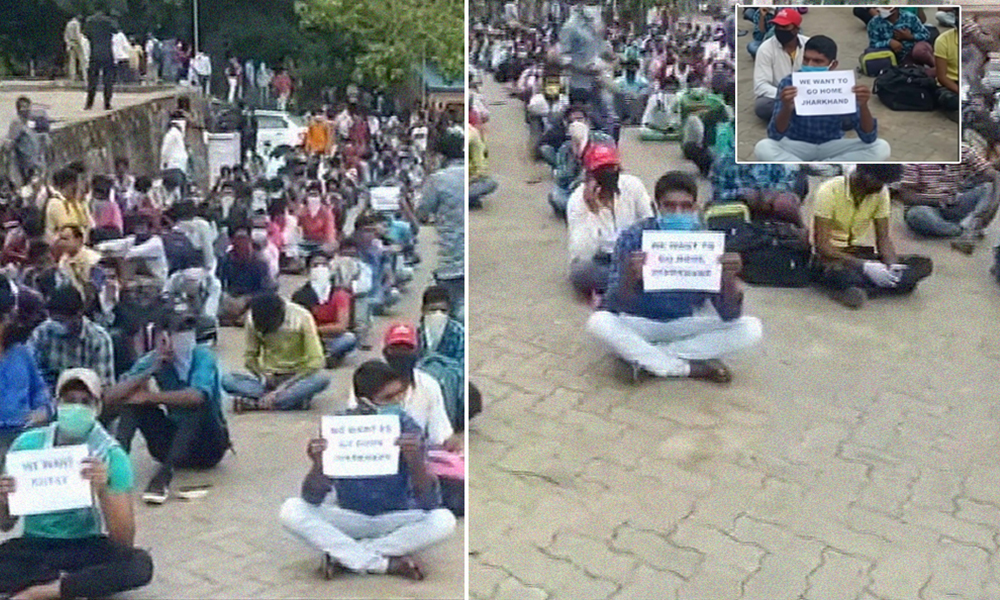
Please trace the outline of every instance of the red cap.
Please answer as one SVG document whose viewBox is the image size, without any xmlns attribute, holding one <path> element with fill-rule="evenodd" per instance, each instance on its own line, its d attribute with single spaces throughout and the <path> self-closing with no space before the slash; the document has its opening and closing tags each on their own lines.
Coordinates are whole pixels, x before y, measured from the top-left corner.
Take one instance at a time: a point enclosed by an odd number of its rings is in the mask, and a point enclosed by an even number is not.
<svg viewBox="0 0 1000 600">
<path fill-rule="evenodd" d="M 784 8 L 777 12 L 772 22 L 775 25 L 787 26 L 788 25 L 800 26 L 802 21 L 801 14 L 796 9 L 788 8 Z"/>
<path fill-rule="evenodd" d="M 619 156 L 615 147 L 607 144 L 593 144 L 588 147 L 584 153 L 583 160 L 584 167 L 588 172 L 592 172 L 604 166 L 616 166 L 620 165 L 620 161 Z"/>
<path fill-rule="evenodd" d="M 384 336 L 384 346 L 406 345 L 415 348 L 418 346 L 418 336 L 416 328 L 411 323 L 395 323 L 389 327 Z"/>
</svg>

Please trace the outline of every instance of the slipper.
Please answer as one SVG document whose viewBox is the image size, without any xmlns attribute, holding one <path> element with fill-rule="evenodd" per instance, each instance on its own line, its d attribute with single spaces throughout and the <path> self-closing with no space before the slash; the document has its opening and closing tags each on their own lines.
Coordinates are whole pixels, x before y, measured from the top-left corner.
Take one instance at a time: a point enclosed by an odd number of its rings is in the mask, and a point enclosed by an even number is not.
<svg viewBox="0 0 1000 600">
<path fill-rule="evenodd" d="M 732 380 L 732 375 L 727 366 L 721 360 L 715 359 L 708 359 L 710 360 L 698 361 L 694 360 L 690 361 L 691 371 L 690 378 L 703 379 L 719 384 L 729 384 Z"/>
<path fill-rule="evenodd" d="M 425 576 L 420 567 L 412 558 L 405 556 L 399 557 L 390 557 L 387 574 L 396 575 L 415 581 L 423 580 Z"/>
</svg>

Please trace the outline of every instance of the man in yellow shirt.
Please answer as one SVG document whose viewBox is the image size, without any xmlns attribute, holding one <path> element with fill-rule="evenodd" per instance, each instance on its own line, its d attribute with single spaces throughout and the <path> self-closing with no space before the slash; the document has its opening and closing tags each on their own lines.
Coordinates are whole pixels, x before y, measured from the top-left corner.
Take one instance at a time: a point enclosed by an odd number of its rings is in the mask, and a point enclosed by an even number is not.
<svg viewBox="0 0 1000 600">
<path fill-rule="evenodd" d="M 469 208 L 477 208 L 481 207 L 482 198 L 496 191 L 498 185 L 496 181 L 490 177 L 487 162 L 487 149 L 482 133 L 477 125 L 479 119 L 475 114 L 470 112 L 469 136 L 468 141 L 469 167 Z"/>
<path fill-rule="evenodd" d="M 915 255 L 898 256 L 889 233 L 890 201 L 887 185 L 902 178 L 903 166 L 896 164 L 861 164 L 846 175 L 835 177 L 822 184 L 817 190 L 814 211 L 815 268 L 818 281 L 830 290 L 832 298 L 850 308 L 860 308 L 868 297 L 884 294 L 908 294 L 914 290 L 919 281 L 932 274 L 932 263 L 929 258 Z M 875 247 L 861 244 L 874 227 Z"/>
<path fill-rule="evenodd" d="M 100 253 L 84 245 L 84 232 L 82 228 L 76 225 L 65 225 L 60 232 L 59 243 L 62 251 L 59 262 L 59 271 L 70 283 L 79 290 L 86 300 L 93 298 L 96 291 L 94 287 L 93 270 L 98 264 L 102 257 Z"/>
<path fill-rule="evenodd" d="M 46 241 L 52 245 L 58 240 L 63 229 L 68 226 L 75 226 L 80 228 L 86 237 L 91 228 L 91 216 L 81 193 L 79 182 L 82 176 L 78 171 L 70 167 L 66 167 L 55 172 L 53 178 L 54 193 L 49 197 L 45 213 L 45 225 Z"/>
<path fill-rule="evenodd" d="M 936 77 L 939 84 L 937 91 L 938 106 L 953 120 L 957 122 L 959 118 L 960 92 L 959 83 L 959 68 L 961 56 L 960 52 L 959 33 L 957 29 L 952 28 L 939 35 L 934 45 L 934 51 L 936 71 Z"/>
<path fill-rule="evenodd" d="M 244 410 L 289 410 L 308 409 L 313 397 L 324 390 L 330 383 L 330 378 L 322 372 L 325 362 L 323 346 L 312 314 L 301 305 L 283 300 L 275 291 L 258 294 L 250 301 L 250 314 L 245 323 L 246 344 L 245 365 L 249 373 L 231 373 L 221 377 L 221 387 L 234 397 L 234 409 L 240 412 Z"/>
</svg>

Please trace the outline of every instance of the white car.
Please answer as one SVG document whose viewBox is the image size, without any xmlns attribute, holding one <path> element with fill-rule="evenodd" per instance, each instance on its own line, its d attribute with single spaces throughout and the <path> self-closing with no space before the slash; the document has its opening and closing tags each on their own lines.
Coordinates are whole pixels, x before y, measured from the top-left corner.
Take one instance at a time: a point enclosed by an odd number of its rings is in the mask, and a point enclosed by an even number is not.
<svg viewBox="0 0 1000 600">
<path fill-rule="evenodd" d="M 265 159 L 269 152 L 282 145 L 297 147 L 303 144 L 307 128 L 302 118 L 283 111 L 269 110 L 256 110 L 254 114 L 257 120 L 257 129 L 256 152 Z"/>
</svg>

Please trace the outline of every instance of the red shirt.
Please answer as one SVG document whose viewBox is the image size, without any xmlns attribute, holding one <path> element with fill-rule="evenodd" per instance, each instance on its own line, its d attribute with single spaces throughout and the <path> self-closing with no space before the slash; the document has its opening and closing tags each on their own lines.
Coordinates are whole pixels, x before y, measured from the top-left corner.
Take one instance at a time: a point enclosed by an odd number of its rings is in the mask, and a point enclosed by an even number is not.
<svg viewBox="0 0 1000 600">
<path fill-rule="evenodd" d="M 304 240 L 322 244 L 333 243 L 337 241 L 337 237 L 336 223 L 330 208 L 326 206 L 322 206 L 316 215 L 311 215 L 307 207 L 303 206 L 298 216 L 298 222 Z"/>
<path fill-rule="evenodd" d="M 340 315 L 346 315 L 350 319 L 350 314 L 352 299 L 351 294 L 343 289 L 334 289 L 329 298 L 325 303 L 319 303 L 310 310 L 318 326 L 325 325 L 337 322 Z"/>
</svg>

